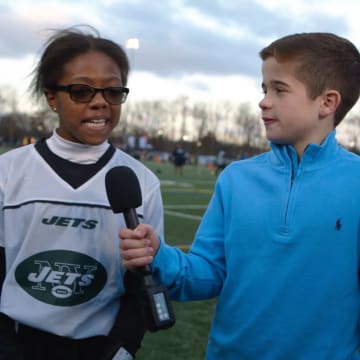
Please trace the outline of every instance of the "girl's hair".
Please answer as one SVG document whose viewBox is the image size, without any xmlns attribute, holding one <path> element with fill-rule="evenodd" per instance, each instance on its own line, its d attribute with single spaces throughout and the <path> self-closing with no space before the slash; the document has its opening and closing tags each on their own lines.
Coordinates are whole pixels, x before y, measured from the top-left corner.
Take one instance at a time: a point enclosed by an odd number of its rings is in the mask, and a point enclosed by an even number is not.
<svg viewBox="0 0 360 360">
<path fill-rule="evenodd" d="M 335 113 L 334 126 L 337 126 L 347 113 L 355 104 L 360 94 L 360 55 L 358 50 L 349 40 L 330 33 L 300 33 L 286 36 L 275 41 L 263 49 L 259 54 L 263 61 L 270 57 L 274 57 L 279 62 L 293 62 L 295 67 L 295 75 L 300 81 L 304 83 L 307 89 L 309 97 L 313 99 L 322 94 L 323 91 L 329 89 L 337 90 L 341 96 L 341 102 Z"/>
<path fill-rule="evenodd" d="M 40 59 L 32 73 L 33 77 L 30 87 L 31 91 L 36 98 L 41 98 L 46 89 L 56 85 L 63 74 L 63 69 L 65 64 L 76 56 L 91 51 L 96 51 L 101 52 L 112 58 L 114 62 L 118 65 L 120 72 L 123 86 L 126 86 L 129 72 L 129 63 L 128 58 L 123 48 L 114 42 L 108 39 L 102 38 L 97 30 L 89 25 L 79 25 L 60 30 L 54 30 L 54 33 L 46 42 Z M 81 27 L 85 27 L 87 31 L 81 29 Z"/>
</svg>

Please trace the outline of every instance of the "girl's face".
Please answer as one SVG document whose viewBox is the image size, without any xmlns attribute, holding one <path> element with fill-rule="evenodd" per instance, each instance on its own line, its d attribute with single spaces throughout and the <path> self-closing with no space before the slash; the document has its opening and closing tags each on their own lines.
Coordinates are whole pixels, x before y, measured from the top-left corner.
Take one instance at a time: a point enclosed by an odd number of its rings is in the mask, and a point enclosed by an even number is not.
<svg viewBox="0 0 360 360">
<path fill-rule="evenodd" d="M 56 131 L 60 136 L 67 140 L 74 142 L 92 145 L 97 145 L 102 143 L 108 138 L 115 127 L 118 124 L 121 112 L 121 105 L 111 105 L 104 98 L 101 92 L 97 92 L 90 102 L 87 103 L 77 102 L 71 99 L 69 93 L 65 91 L 52 91 L 48 90 L 46 95 L 49 106 L 58 113 L 59 119 L 59 126 Z M 59 80 L 57 85 L 61 85 L 82 84 L 97 88 L 118 87 L 123 85 L 119 68 L 112 58 L 101 52 L 95 51 L 90 51 L 86 53 L 81 54 L 64 64 L 62 77 Z"/>
</svg>

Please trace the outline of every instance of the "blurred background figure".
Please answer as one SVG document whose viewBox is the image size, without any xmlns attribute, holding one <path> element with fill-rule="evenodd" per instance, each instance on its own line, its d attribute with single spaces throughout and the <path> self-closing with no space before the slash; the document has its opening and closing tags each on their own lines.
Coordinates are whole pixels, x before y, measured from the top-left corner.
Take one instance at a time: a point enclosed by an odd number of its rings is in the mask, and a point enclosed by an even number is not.
<svg viewBox="0 0 360 360">
<path fill-rule="evenodd" d="M 215 171 L 215 175 L 217 175 L 226 167 L 226 163 L 225 154 L 226 154 L 224 150 L 220 150 L 217 155 L 216 160 L 216 164 L 215 162 L 216 167 Z"/>
<path fill-rule="evenodd" d="M 186 160 L 186 153 L 181 143 L 178 143 L 172 153 L 172 158 L 174 165 L 174 171 L 176 175 L 183 175 L 183 168 L 185 164 Z"/>
</svg>

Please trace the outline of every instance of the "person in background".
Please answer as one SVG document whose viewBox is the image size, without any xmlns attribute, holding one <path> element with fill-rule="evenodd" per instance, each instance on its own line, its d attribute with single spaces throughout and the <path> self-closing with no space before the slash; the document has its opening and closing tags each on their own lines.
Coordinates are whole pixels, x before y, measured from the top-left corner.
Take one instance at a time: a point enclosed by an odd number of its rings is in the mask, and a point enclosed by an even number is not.
<svg viewBox="0 0 360 360">
<path fill-rule="evenodd" d="M 32 90 L 37 97 L 45 96 L 48 106 L 57 114 L 59 122 L 51 137 L 8 152 L 0 156 L 0 337 L 0 360 L 46 360 L 91 360 L 110 359 L 116 355 L 116 359 L 132 359 L 140 345 L 146 329 L 138 308 L 125 294 L 124 273 L 119 252 L 118 230 L 126 225 L 121 214 L 114 214 L 110 207 L 105 188 L 105 174 L 115 166 L 129 166 L 138 177 L 142 194 L 142 204 L 136 211 L 142 219 L 153 226 L 159 234 L 163 234 L 163 211 L 159 179 L 139 162 L 111 144 L 108 139 L 119 122 L 122 107 L 129 92 L 127 85 L 129 65 L 125 51 L 112 40 L 104 38 L 92 27 L 76 27 L 55 31 L 46 43 L 33 75 Z"/>
<path fill-rule="evenodd" d="M 186 160 L 186 153 L 181 143 L 178 143 L 172 153 L 172 158 L 174 165 L 174 171 L 175 175 L 183 175 L 183 168 L 185 164 Z"/>
<path fill-rule="evenodd" d="M 221 171 L 225 168 L 227 164 L 226 163 L 225 154 L 226 154 L 224 150 L 220 150 L 217 155 L 216 157 L 215 164 L 216 165 L 215 170 L 215 174 L 216 176 L 220 174 Z"/>
<path fill-rule="evenodd" d="M 150 264 L 160 280 L 170 288 L 173 299 L 182 301 L 218 298 L 209 338 L 206 359 L 211 360 L 330 360 L 360 359 L 360 305 L 359 271 L 360 267 L 360 157 L 339 146 L 335 138 L 336 128 L 358 99 L 360 90 L 360 54 L 356 47 L 346 39 L 330 33 L 299 33 L 280 38 L 261 50 L 263 97 L 259 104 L 271 151 L 245 160 L 232 162 L 219 175 L 212 198 L 202 220 L 188 254 L 161 242 L 151 226 L 143 224 L 134 230 L 123 228 L 120 233 L 123 264 L 129 268 Z"/>
</svg>

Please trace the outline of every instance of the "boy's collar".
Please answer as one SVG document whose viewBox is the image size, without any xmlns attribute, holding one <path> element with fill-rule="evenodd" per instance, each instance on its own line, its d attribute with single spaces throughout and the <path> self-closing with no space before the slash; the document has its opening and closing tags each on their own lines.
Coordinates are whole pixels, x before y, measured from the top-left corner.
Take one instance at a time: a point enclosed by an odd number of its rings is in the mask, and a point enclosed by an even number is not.
<svg viewBox="0 0 360 360">
<path fill-rule="evenodd" d="M 301 163 L 312 163 L 320 161 L 329 159 L 333 155 L 334 151 L 337 151 L 338 145 L 336 138 L 336 130 L 334 129 L 329 133 L 321 144 L 309 144 L 305 149 L 301 159 Z M 279 164 L 285 164 L 289 162 L 289 159 L 293 163 L 297 162 L 297 157 L 295 149 L 292 145 L 283 144 L 269 143 L 275 155 L 272 161 Z"/>
</svg>

